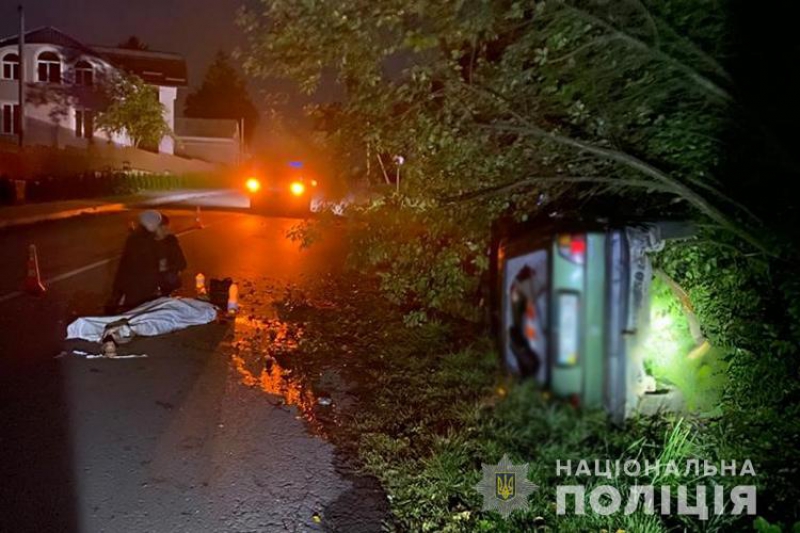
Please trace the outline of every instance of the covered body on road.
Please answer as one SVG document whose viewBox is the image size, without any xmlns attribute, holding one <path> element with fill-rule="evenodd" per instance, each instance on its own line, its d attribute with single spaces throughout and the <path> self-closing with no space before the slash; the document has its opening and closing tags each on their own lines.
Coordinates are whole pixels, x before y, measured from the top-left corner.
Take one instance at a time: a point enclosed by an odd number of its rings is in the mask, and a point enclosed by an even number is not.
<svg viewBox="0 0 800 533">
<path fill-rule="evenodd" d="M 155 336 L 183 329 L 192 326 L 210 323 L 217 318 L 217 308 L 211 303 L 189 298 L 177 298 L 163 297 L 143 304 L 122 315 L 85 317 L 77 319 L 68 326 L 67 339 L 81 339 L 98 343 L 108 335 L 112 335 L 117 340 L 129 340 L 136 336 Z"/>
</svg>

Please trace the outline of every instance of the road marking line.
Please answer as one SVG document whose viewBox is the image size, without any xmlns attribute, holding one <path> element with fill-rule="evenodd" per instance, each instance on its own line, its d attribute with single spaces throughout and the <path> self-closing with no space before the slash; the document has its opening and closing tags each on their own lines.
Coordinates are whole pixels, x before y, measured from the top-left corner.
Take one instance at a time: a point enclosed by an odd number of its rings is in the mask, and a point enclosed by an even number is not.
<svg viewBox="0 0 800 533">
<path fill-rule="evenodd" d="M 6 294 L 2 296 L 0 296 L 0 303 L 10 300 L 22 295 L 24 293 L 21 291 L 14 291 L 14 292 Z"/>
<path fill-rule="evenodd" d="M 45 285 L 56 283 L 90 270 L 107 264 L 114 260 L 120 258 L 121 253 L 110 258 L 104 259 L 59 275 L 44 281 Z"/>
<path fill-rule="evenodd" d="M 109 258 L 98 261 L 53 277 L 43 281 L 45 285 L 50 285 L 65 280 L 83 273 L 105 265 L 121 257 L 121 253 Z M 0 304 L 24 295 L 24 291 L 16 291 L 0 296 Z M 205 225 L 204 228 L 195 228 L 191 227 L 176 233 L 176 237 L 180 237 L 201 229 L 206 229 L 212 225 Z"/>
</svg>

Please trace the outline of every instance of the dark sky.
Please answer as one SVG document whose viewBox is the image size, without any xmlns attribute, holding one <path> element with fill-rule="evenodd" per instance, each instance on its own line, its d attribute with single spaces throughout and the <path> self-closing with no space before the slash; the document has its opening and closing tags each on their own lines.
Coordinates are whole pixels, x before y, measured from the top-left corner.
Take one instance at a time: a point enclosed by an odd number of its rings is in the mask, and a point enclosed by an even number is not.
<svg viewBox="0 0 800 533">
<path fill-rule="evenodd" d="M 43 26 L 53 26 L 87 44 L 115 45 L 132 35 L 136 35 L 152 49 L 179 53 L 186 58 L 189 69 L 190 84 L 197 87 L 209 63 L 219 48 L 230 51 L 244 42 L 241 33 L 233 22 L 242 0 L 24 0 L 27 29 Z M 0 36 L 17 35 L 17 6 L 19 1 L 3 0 L 0 5 Z"/>
</svg>

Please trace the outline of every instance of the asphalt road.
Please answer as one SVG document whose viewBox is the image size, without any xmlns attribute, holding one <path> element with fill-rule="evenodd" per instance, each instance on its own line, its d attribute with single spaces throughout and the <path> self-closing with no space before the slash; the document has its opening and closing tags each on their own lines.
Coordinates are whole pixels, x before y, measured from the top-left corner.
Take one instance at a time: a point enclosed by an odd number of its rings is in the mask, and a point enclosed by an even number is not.
<svg viewBox="0 0 800 533">
<path fill-rule="evenodd" d="M 335 274 L 343 262 L 343 245 L 335 234 L 326 235 L 323 243 L 303 251 L 285 235 L 299 220 L 239 213 L 243 200 L 230 195 L 204 201 L 203 229 L 194 229 L 194 211 L 176 205 L 167 210 L 190 265 L 183 284 L 190 290 L 195 273 L 236 279 L 242 290 L 239 318 L 189 329 L 157 338 L 137 339 L 123 350 L 148 357 L 121 360 L 89 359 L 74 355 L 55 357 L 71 345 L 63 341 L 67 324 L 77 316 L 99 314 L 106 298 L 127 227 L 136 212 L 78 218 L 0 231 L 0 532 L 194 532 L 379 531 L 387 508 L 374 481 L 354 474 L 346 467 L 347 461 L 326 440 L 314 435 L 297 405 L 315 401 L 273 367 L 267 371 L 260 351 L 240 348 L 267 331 L 272 342 L 286 342 L 269 304 L 289 287 L 299 291 L 320 276 Z M 36 243 L 48 293 L 40 298 L 20 294 L 29 243 Z"/>
</svg>

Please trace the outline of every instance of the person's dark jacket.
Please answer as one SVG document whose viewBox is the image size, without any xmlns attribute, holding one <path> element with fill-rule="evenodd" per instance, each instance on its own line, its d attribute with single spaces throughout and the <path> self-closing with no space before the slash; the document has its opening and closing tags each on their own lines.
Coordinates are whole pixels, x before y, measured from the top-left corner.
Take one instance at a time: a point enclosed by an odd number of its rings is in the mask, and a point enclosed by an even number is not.
<svg viewBox="0 0 800 533">
<path fill-rule="evenodd" d="M 158 296 L 159 268 L 159 261 L 157 245 L 154 234 L 140 226 L 131 233 L 126 240 L 114 282 L 111 305 L 124 309 L 129 309 L 137 306 Z"/>
<path fill-rule="evenodd" d="M 162 239 L 156 241 L 160 265 L 159 280 L 159 288 L 162 295 L 169 295 L 171 292 L 180 288 L 181 284 L 179 273 L 187 267 L 187 263 L 176 235 L 168 234 Z"/>
</svg>

